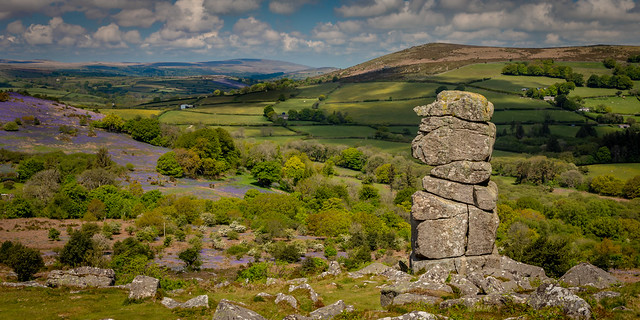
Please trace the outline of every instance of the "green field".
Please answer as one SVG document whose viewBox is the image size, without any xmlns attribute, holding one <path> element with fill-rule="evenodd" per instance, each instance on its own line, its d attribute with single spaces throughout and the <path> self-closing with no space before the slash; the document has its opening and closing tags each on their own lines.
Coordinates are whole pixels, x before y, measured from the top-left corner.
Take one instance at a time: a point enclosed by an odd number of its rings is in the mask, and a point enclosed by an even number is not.
<svg viewBox="0 0 640 320">
<path fill-rule="evenodd" d="M 226 130 L 234 136 L 248 138 L 254 138 L 276 136 L 293 136 L 300 135 L 295 132 L 283 127 L 279 126 L 252 126 L 243 127 L 235 126 L 213 126 L 216 127 L 220 127 Z"/>
<path fill-rule="evenodd" d="M 492 122 L 499 124 L 508 124 L 513 121 L 520 122 L 535 122 L 540 123 L 544 121 L 545 115 L 550 115 L 553 120 L 557 122 L 571 122 L 580 123 L 584 122 L 584 117 L 574 112 L 555 109 L 557 110 L 528 110 L 506 111 L 498 111 L 493 114 Z"/>
<path fill-rule="evenodd" d="M 365 83 L 349 83 L 344 85 L 327 97 L 327 103 L 336 102 L 351 102 L 373 100 L 405 99 L 410 98 L 432 97 L 435 98 L 435 91 L 439 84 L 427 83 L 391 82 L 369 82 Z"/>
<path fill-rule="evenodd" d="M 350 147 L 354 147 L 367 146 L 377 148 L 385 152 L 390 153 L 394 155 L 404 155 L 411 158 L 410 144 L 405 142 L 394 142 L 370 139 L 313 139 L 323 144 L 332 145 L 341 145 Z"/>
<path fill-rule="evenodd" d="M 473 85 L 478 87 L 496 90 L 505 91 L 521 94 L 523 88 L 539 88 L 548 87 L 559 82 L 563 82 L 565 80 L 546 77 L 522 76 L 515 76 L 498 74 L 494 76 L 489 80 L 474 83 Z"/>
<path fill-rule="evenodd" d="M 289 110 L 294 110 L 299 111 L 306 108 L 310 109 L 315 102 L 318 102 L 318 100 L 314 98 L 292 98 L 285 101 L 278 102 L 277 104 L 273 103 L 274 111 L 279 113 L 283 112 L 287 112 L 287 114 Z"/>
<path fill-rule="evenodd" d="M 557 108 L 541 100 L 528 98 L 513 94 L 505 94 L 472 87 L 467 87 L 466 90 L 472 92 L 478 93 L 486 97 L 489 101 L 493 103 L 496 110 L 523 109 L 529 109 L 533 110 L 542 109 L 552 109 Z"/>
<path fill-rule="evenodd" d="M 159 109 L 99 109 L 100 113 L 107 115 L 108 114 L 112 114 L 116 115 L 125 120 L 129 120 L 135 118 L 136 116 L 140 116 L 146 118 L 159 115 L 164 111 Z"/>
<path fill-rule="evenodd" d="M 297 87 L 300 91 L 298 98 L 306 98 L 317 99 L 318 96 L 322 94 L 326 96 L 330 92 L 340 86 L 340 82 L 334 82 L 330 83 L 326 83 L 315 85 Z"/>
<path fill-rule="evenodd" d="M 569 96 L 579 96 L 584 98 L 595 97 L 610 96 L 614 96 L 618 89 L 598 88 L 591 88 L 584 86 L 586 87 L 577 87 L 572 91 L 570 92 Z"/>
<path fill-rule="evenodd" d="M 585 107 L 593 108 L 601 104 L 612 107 L 612 112 L 622 114 L 630 114 L 634 115 L 640 113 L 640 101 L 636 98 L 631 96 L 627 96 L 624 98 L 620 97 L 616 97 L 596 98 L 585 99 Z"/>
<path fill-rule="evenodd" d="M 261 115 L 258 116 L 254 115 L 216 115 L 203 113 L 183 111 L 170 111 L 163 114 L 160 118 L 160 123 L 175 124 L 193 124 L 216 125 L 265 125 L 272 124 L 266 118 Z"/>
<path fill-rule="evenodd" d="M 502 69 L 506 63 L 502 62 L 497 63 L 488 63 L 468 65 L 463 67 L 430 77 L 431 80 L 458 83 L 467 83 L 471 81 L 494 77 L 501 74 Z"/>
<path fill-rule="evenodd" d="M 306 133 L 307 133 L 314 137 L 321 138 L 335 138 L 344 137 L 351 138 L 358 137 L 356 138 L 372 137 L 376 130 L 370 127 L 366 126 L 350 126 L 330 125 L 325 126 L 298 126 L 292 127 L 292 129 Z"/>
<path fill-rule="evenodd" d="M 563 137 L 574 137 L 580 128 L 580 126 L 562 125 L 550 125 L 549 128 L 552 135 Z M 506 128 L 506 132 L 511 133 L 511 124 L 505 124 L 503 125 L 496 125 L 498 132 L 503 132 Z M 523 130 L 524 128 L 525 133 L 529 133 L 531 129 L 534 125 L 523 125 Z"/>
<path fill-rule="evenodd" d="M 640 175 L 640 163 L 618 163 L 614 164 L 604 164 L 590 165 L 586 167 L 589 169 L 588 176 L 593 177 L 601 175 L 611 175 L 621 180 L 625 181 L 634 177 Z"/>
<path fill-rule="evenodd" d="M 222 104 L 202 106 L 196 106 L 196 108 L 182 110 L 185 112 L 206 113 L 209 114 L 227 114 L 250 115 L 257 115 L 262 116 L 265 107 L 272 103 L 264 102 L 259 103 L 238 103 Z"/>
<path fill-rule="evenodd" d="M 572 67 L 573 72 L 583 74 L 585 82 L 589 77 L 589 76 L 593 74 L 602 75 L 606 74 L 611 75 L 612 71 L 604 66 L 602 62 L 570 62 L 558 61 L 555 64 Z"/>
<path fill-rule="evenodd" d="M 414 107 L 434 102 L 433 98 L 424 99 L 401 101 L 383 101 L 360 103 L 328 103 L 321 106 L 320 109 L 325 111 L 329 114 L 335 111 L 346 112 L 352 117 L 355 122 L 362 124 L 387 124 L 410 125 L 417 125 L 420 121 L 420 119 L 413 110 Z"/>
</svg>

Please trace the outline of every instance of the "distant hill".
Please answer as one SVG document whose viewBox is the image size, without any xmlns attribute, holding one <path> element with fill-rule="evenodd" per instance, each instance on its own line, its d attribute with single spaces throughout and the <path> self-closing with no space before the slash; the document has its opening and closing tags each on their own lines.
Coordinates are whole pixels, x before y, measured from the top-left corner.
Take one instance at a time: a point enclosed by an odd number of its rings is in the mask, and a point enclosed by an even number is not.
<svg viewBox="0 0 640 320">
<path fill-rule="evenodd" d="M 256 59 L 238 59 L 219 61 L 195 62 L 158 62 L 144 63 L 122 62 L 102 62 L 68 63 L 46 60 L 14 60 L 0 59 L 0 69 L 6 72 L 24 75 L 29 74 L 35 76 L 51 75 L 53 73 L 101 76 L 185 76 L 208 75 L 224 75 L 236 77 L 252 77 L 265 78 L 288 76 L 299 78 L 301 74 L 305 76 L 313 76 L 337 70 L 336 68 L 313 68 L 308 66 L 276 60 Z"/>
<path fill-rule="evenodd" d="M 410 80 L 455 69 L 465 65 L 486 62 L 517 60 L 553 59 L 559 61 L 600 61 L 607 57 L 613 57 L 620 60 L 626 60 L 630 54 L 640 54 L 640 46 L 623 46 L 601 45 L 574 47 L 540 48 L 516 48 L 477 46 L 442 43 L 431 43 L 414 47 L 379 57 L 346 69 L 335 71 L 324 76 L 336 76 L 344 80 L 355 81 L 398 80 Z"/>
</svg>

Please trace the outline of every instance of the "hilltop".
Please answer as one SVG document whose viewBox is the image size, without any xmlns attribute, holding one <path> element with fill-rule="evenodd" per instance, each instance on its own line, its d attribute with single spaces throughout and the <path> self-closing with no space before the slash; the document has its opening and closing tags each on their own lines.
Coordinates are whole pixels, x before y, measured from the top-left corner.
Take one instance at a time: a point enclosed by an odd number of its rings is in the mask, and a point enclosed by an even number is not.
<svg viewBox="0 0 640 320">
<path fill-rule="evenodd" d="M 351 67 L 328 74 L 349 81 L 404 80 L 411 80 L 452 70 L 467 65 L 488 62 L 523 60 L 552 59 L 558 61 L 600 61 L 608 56 L 625 61 L 630 54 L 640 54 L 640 46 L 621 46 L 603 45 L 568 47 L 542 48 L 519 48 L 478 46 L 443 43 L 429 43 L 385 55 Z"/>
</svg>

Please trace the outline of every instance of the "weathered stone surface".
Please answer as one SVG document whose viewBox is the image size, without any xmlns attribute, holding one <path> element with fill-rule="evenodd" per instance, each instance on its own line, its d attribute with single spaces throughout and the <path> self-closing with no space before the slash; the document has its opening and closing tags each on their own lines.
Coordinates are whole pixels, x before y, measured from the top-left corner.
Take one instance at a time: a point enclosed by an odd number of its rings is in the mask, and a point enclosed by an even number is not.
<svg viewBox="0 0 640 320">
<path fill-rule="evenodd" d="M 501 256 L 499 262 L 499 266 L 494 267 L 498 269 L 504 270 L 518 276 L 523 277 L 531 278 L 541 280 L 545 280 L 549 279 L 546 275 L 544 269 L 540 267 L 536 266 L 530 265 L 516 261 L 506 256 Z"/>
<path fill-rule="evenodd" d="M 309 292 L 310 298 L 314 303 L 318 301 L 319 301 L 319 296 L 311 286 L 307 283 L 304 283 L 297 286 L 291 285 L 290 284 L 289 291 L 290 292 L 292 292 L 296 290 L 304 290 Z"/>
<path fill-rule="evenodd" d="M 212 320 L 261 320 L 266 319 L 254 311 L 236 305 L 225 299 L 222 299 L 219 303 L 213 316 Z"/>
<path fill-rule="evenodd" d="M 469 229 L 466 255 L 471 256 L 491 254 L 495 245 L 496 233 L 499 223 L 499 219 L 496 211 L 489 212 L 479 209 L 473 206 L 469 206 Z"/>
<path fill-rule="evenodd" d="M 489 161 L 492 153 L 496 134 L 496 128 L 494 124 L 476 123 L 464 121 L 453 117 L 435 117 L 433 118 L 424 118 L 420 126 L 420 131 L 412 142 L 412 153 L 414 157 L 429 165 L 436 166 L 447 164 L 456 161 L 468 160 L 469 161 Z"/>
<path fill-rule="evenodd" d="M 257 294 L 256 297 L 259 297 L 265 299 L 271 299 L 275 297 L 271 294 L 263 292 L 261 292 Z"/>
<path fill-rule="evenodd" d="M 474 296 L 480 293 L 479 288 L 475 285 L 468 279 L 464 276 L 459 274 L 451 274 L 449 285 L 456 288 L 462 297 Z"/>
<path fill-rule="evenodd" d="M 575 319 L 591 319 L 591 308 L 587 302 L 567 289 L 553 284 L 542 284 L 537 289 L 530 297 L 528 304 L 535 309 L 539 309 L 551 306 L 560 306 L 568 317 Z"/>
<path fill-rule="evenodd" d="M 330 276 L 336 276 L 341 274 L 342 272 L 340 265 L 337 261 L 332 261 L 329 263 L 328 270 L 324 272 L 322 272 L 319 276 L 319 278 L 324 278 Z"/>
<path fill-rule="evenodd" d="M 32 287 L 47 288 L 47 286 L 32 280 L 33 281 L 19 282 L 2 282 L 0 285 L 7 287 L 21 288 L 26 287 Z"/>
<path fill-rule="evenodd" d="M 621 295 L 619 292 L 609 291 L 602 291 L 592 295 L 593 298 L 597 301 L 599 301 L 606 298 L 615 298 L 620 296 Z"/>
<path fill-rule="evenodd" d="M 474 204 L 474 200 L 473 196 L 474 192 L 474 185 L 471 185 L 454 182 L 429 176 L 425 176 L 422 181 L 424 190 L 430 193 L 434 194 L 443 198 L 453 200 L 467 204 Z"/>
<path fill-rule="evenodd" d="M 480 302 L 482 300 L 478 297 L 464 297 L 462 298 L 446 300 L 440 303 L 439 307 L 442 309 L 446 309 L 451 308 L 451 307 L 460 305 L 469 308 L 473 308 L 476 304 Z"/>
<path fill-rule="evenodd" d="M 437 265 L 440 265 L 447 270 L 455 272 L 459 274 L 464 275 L 486 268 L 501 268 L 501 257 L 493 254 L 482 256 L 465 256 L 453 258 L 434 260 L 421 260 L 413 254 L 410 257 L 410 262 L 412 270 L 415 272 L 419 271 L 423 269 L 428 270 Z"/>
<path fill-rule="evenodd" d="M 473 194 L 474 200 L 474 205 L 483 210 L 491 211 L 495 209 L 498 196 L 498 190 L 497 186 L 493 181 L 489 181 L 487 186 L 475 185 Z"/>
<path fill-rule="evenodd" d="M 603 289 L 619 282 L 616 278 L 607 272 L 597 267 L 585 262 L 583 262 L 573 267 L 564 274 L 559 280 L 573 286 L 592 286 L 601 289 Z"/>
<path fill-rule="evenodd" d="M 294 296 L 284 294 L 282 293 L 278 293 L 275 300 L 275 304 L 280 304 L 278 303 L 283 302 L 287 304 L 293 308 L 293 309 L 297 309 L 297 301 Z"/>
<path fill-rule="evenodd" d="M 416 257 L 430 259 L 438 259 L 461 256 L 465 253 L 467 241 L 468 214 L 461 214 L 451 218 L 447 219 L 429 220 L 423 221 L 414 228 L 413 246 Z"/>
<path fill-rule="evenodd" d="M 435 297 L 427 295 L 423 295 L 411 293 L 404 293 L 400 294 L 394 298 L 391 304 L 394 305 L 402 305 L 414 303 L 423 303 L 434 304 L 439 303 L 442 299 Z"/>
<path fill-rule="evenodd" d="M 158 288 L 159 288 L 159 280 L 155 278 L 142 275 L 137 275 L 134 279 L 129 285 L 130 292 L 129 294 L 129 298 L 134 300 L 141 299 L 150 298 L 155 296 Z"/>
<path fill-rule="evenodd" d="M 185 302 L 181 303 L 171 298 L 165 297 L 161 300 L 161 304 L 170 309 L 179 308 L 189 309 L 190 308 L 209 308 L 208 299 L 208 295 L 200 295 Z"/>
<path fill-rule="evenodd" d="M 380 288 L 381 295 L 380 298 L 380 302 L 383 307 L 393 304 L 396 298 L 401 295 L 409 293 L 413 294 L 417 294 L 439 298 L 445 295 L 449 295 L 453 293 L 453 290 L 443 282 L 431 282 L 425 279 L 419 279 L 418 281 L 412 282 L 397 282 L 392 285 L 385 285 Z"/>
<path fill-rule="evenodd" d="M 388 317 L 377 319 L 380 320 L 436 320 L 440 319 L 440 318 L 433 314 L 425 312 L 426 311 L 412 311 L 412 312 L 404 314 L 399 316 L 393 317 Z"/>
<path fill-rule="evenodd" d="M 468 184 L 478 184 L 483 183 L 490 179 L 492 168 L 490 162 L 480 161 L 468 161 L 464 160 L 462 161 L 457 161 L 447 164 L 434 167 L 430 172 L 431 175 L 442 179 Z"/>
<path fill-rule="evenodd" d="M 412 218 L 419 221 L 424 220 L 432 220 L 444 218 L 450 218 L 462 214 L 466 214 L 468 209 L 466 204 L 461 203 L 449 200 L 427 192 L 421 191 L 417 191 L 412 195 L 413 203 L 411 210 Z"/>
<path fill-rule="evenodd" d="M 413 109 L 420 116 L 435 116 L 452 115 L 465 120 L 474 121 L 489 121 L 493 115 L 494 109 L 493 104 L 480 94 L 462 91 L 450 90 L 446 90 L 439 93 L 435 102 L 425 106 L 418 106 Z"/>
<path fill-rule="evenodd" d="M 317 309 L 313 311 L 309 314 L 309 318 L 319 320 L 331 319 L 346 310 L 354 308 L 345 304 L 342 300 L 338 300 L 338 301 L 330 305 Z"/>
<path fill-rule="evenodd" d="M 206 295 L 200 295 L 198 296 L 188 300 L 181 305 L 182 308 L 199 308 L 203 307 L 205 308 L 209 308 L 209 303 L 208 296 Z"/>
<path fill-rule="evenodd" d="M 103 287 L 112 286 L 115 281 L 115 273 L 113 269 L 105 269 L 90 267 L 80 267 L 73 269 L 64 271 L 62 270 L 55 270 L 51 271 L 47 280 L 46 285 L 52 287 L 62 286 L 79 287 Z"/>
<path fill-rule="evenodd" d="M 385 265 L 378 262 L 375 262 L 357 271 L 349 273 L 349 277 L 354 278 L 359 278 L 365 275 L 378 275 L 383 276 L 387 278 L 392 281 L 408 281 L 412 277 L 406 273 Z"/>
<path fill-rule="evenodd" d="M 442 265 L 436 265 L 431 268 L 425 270 L 427 271 L 419 277 L 419 281 L 422 281 L 438 283 L 444 283 L 449 276 L 450 276 L 451 270 L 447 268 Z"/>
<path fill-rule="evenodd" d="M 467 277 L 473 284 L 479 288 L 486 294 L 500 294 L 506 292 L 506 290 L 501 281 L 491 276 L 485 276 L 481 273 L 473 273 L 467 276 Z"/>
<path fill-rule="evenodd" d="M 266 280 L 266 286 L 271 286 L 277 284 L 282 281 L 280 279 L 272 278 L 268 277 Z"/>
<path fill-rule="evenodd" d="M 294 278 L 296 279 L 291 279 L 286 281 L 287 284 L 295 284 L 295 285 L 299 284 L 306 283 L 308 282 L 308 278 Z"/>
</svg>

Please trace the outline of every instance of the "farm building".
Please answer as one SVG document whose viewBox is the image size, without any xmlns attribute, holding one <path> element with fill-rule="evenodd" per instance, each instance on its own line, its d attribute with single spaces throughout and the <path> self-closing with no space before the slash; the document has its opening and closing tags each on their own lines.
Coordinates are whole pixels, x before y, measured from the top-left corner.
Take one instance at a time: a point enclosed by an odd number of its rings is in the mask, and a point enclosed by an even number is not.
<svg viewBox="0 0 640 320">
<path fill-rule="evenodd" d="M 180 109 L 182 110 L 190 108 L 194 108 L 194 106 L 189 104 L 182 104 L 181 106 L 180 104 Z"/>
</svg>

